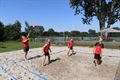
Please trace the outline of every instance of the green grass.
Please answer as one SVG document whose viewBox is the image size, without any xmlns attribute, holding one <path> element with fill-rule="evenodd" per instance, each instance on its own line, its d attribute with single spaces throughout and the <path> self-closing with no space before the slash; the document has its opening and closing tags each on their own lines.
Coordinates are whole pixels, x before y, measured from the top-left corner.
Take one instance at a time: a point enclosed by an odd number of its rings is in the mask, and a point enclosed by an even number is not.
<svg viewBox="0 0 120 80">
<path fill-rule="evenodd" d="M 7 42 L 0 42 L 0 52 L 4 52 L 18 50 L 23 49 L 23 44 L 20 42 L 16 42 L 18 41 L 14 42 L 16 41 L 11 41 Z M 37 42 L 30 42 L 29 45 L 30 43 L 30 48 L 37 48 L 43 46 L 43 43 Z"/>
<path fill-rule="evenodd" d="M 97 41 L 75 41 L 74 44 L 76 46 L 80 46 L 87 47 L 85 46 L 90 47 L 94 47 L 94 46 L 96 42 Z M 114 49 L 120 49 L 120 42 L 103 42 L 105 48 Z M 55 45 L 57 45 L 62 46 L 60 45 L 65 46 L 68 44 L 65 42 L 61 43 L 55 43 Z"/>
<path fill-rule="evenodd" d="M 11 51 L 23 49 L 23 44 L 21 42 L 15 41 L 10 41 L 8 42 L 0 42 L 0 53 L 3 52 Z M 74 42 L 74 45 L 77 46 L 84 46 L 93 47 L 96 42 L 97 41 L 78 41 Z M 120 42 L 103 42 L 105 46 L 105 48 L 116 49 L 120 49 Z M 30 42 L 29 45 L 30 43 L 30 48 L 35 48 L 42 47 L 44 45 L 44 41 L 43 43 L 37 42 Z M 67 46 L 67 42 L 62 42 L 60 43 L 56 42 L 52 42 L 52 46 Z"/>
<path fill-rule="evenodd" d="M 120 42 L 103 42 L 105 48 L 114 49 L 120 49 Z M 78 43 L 79 46 L 83 46 L 94 47 L 94 46 L 96 42 L 97 41 L 79 41 L 81 42 L 77 42 L 76 46 Z"/>
<path fill-rule="evenodd" d="M 104 42 L 104 44 L 106 48 L 115 49 L 119 49 L 120 51 L 120 42 Z"/>
</svg>

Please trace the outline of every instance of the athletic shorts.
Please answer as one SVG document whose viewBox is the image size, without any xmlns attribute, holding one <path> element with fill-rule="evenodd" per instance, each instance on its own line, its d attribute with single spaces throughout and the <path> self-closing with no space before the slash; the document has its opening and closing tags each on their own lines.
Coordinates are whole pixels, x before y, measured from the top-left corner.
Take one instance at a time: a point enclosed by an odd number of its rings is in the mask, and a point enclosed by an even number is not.
<svg viewBox="0 0 120 80">
<path fill-rule="evenodd" d="M 44 52 L 44 55 L 47 56 L 49 55 L 49 52 Z"/>
<path fill-rule="evenodd" d="M 28 52 L 29 51 L 29 47 L 24 47 L 24 52 Z"/>
<path fill-rule="evenodd" d="M 100 60 L 101 58 L 100 54 L 95 54 L 94 57 L 94 59 L 96 59 Z"/>
<path fill-rule="evenodd" d="M 74 47 L 70 47 L 70 50 L 74 49 L 72 48 Z"/>
</svg>

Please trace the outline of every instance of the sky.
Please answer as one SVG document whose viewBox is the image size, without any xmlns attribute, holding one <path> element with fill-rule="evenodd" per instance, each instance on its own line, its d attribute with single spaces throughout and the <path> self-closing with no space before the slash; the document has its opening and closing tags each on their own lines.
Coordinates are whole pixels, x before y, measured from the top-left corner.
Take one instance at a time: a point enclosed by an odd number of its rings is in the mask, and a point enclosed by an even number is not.
<svg viewBox="0 0 120 80">
<path fill-rule="evenodd" d="M 91 25 L 87 25 L 82 23 L 82 19 L 81 18 L 83 17 L 82 14 L 76 16 L 74 15 L 74 11 L 71 7 L 70 9 L 69 0 L 0 0 L 0 21 L 1 21 L 6 25 L 11 23 L 11 24 L 18 20 L 21 22 L 22 26 L 22 31 L 24 31 L 25 25 L 25 21 L 26 21 L 31 25 L 40 25 L 44 26 L 44 27 L 46 31 L 50 28 L 53 28 L 54 30 L 59 32 L 77 30 L 81 32 L 86 31 L 90 30 L 88 29 L 93 29 L 97 31 L 99 31 L 99 24 L 97 19 L 95 17 L 91 23 Z M 118 22 L 111 26 L 113 26 L 117 27 L 120 26 L 120 22 Z"/>
</svg>

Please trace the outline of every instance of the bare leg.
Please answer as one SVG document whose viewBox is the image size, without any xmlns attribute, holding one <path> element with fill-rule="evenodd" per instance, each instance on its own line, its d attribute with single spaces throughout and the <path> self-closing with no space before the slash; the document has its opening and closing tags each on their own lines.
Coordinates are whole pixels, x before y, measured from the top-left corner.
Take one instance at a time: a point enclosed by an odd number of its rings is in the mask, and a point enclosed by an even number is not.
<svg viewBox="0 0 120 80">
<path fill-rule="evenodd" d="M 48 65 L 50 62 L 50 55 L 48 55 Z"/>
<path fill-rule="evenodd" d="M 77 54 L 76 53 L 76 51 L 75 53 L 73 49 L 73 55 Z"/>
<path fill-rule="evenodd" d="M 27 56 L 28 52 L 25 52 L 25 59 L 27 59 Z"/>
<path fill-rule="evenodd" d="M 75 53 L 73 49 L 72 50 L 72 55 L 76 54 Z"/>
<path fill-rule="evenodd" d="M 69 57 L 70 55 L 69 56 L 70 48 L 67 54 Z"/>
<path fill-rule="evenodd" d="M 44 56 L 44 59 L 43 57 L 41 66 L 44 66 L 45 64 L 46 56 Z"/>
<path fill-rule="evenodd" d="M 98 61 L 97 59 L 98 69 L 99 69 L 101 65 L 102 61 L 100 58 Z"/>
<path fill-rule="evenodd" d="M 100 58 L 97 62 L 99 66 L 100 64 L 101 66 L 102 61 Z"/>
<path fill-rule="evenodd" d="M 98 60 L 96 59 L 95 58 L 96 68 L 99 69 Z"/>
<path fill-rule="evenodd" d="M 96 67 L 96 64 L 95 59 L 93 62 L 95 65 Z"/>
</svg>

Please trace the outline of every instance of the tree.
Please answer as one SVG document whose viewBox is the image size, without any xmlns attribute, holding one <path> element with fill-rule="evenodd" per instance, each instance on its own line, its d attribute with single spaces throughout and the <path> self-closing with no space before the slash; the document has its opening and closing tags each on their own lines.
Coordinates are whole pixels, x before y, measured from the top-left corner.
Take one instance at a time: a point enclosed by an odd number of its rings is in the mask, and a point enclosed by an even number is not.
<svg viewBox="0 0 120 80">
<path fill-rule="evenodd" d="M 120 28 L 118 27 L 113 27 L 113 29 L 120 30 Z"/>
<path fill-rule="evenodd" d="M 88 30 L 89 36 L 97 36 L 98 35 L 95 30 L 91 29 Z"/>
<path fill-rule="evenodd" d="M 29 32 L 30 28 L 31 27 L 27 21 L 25 21 L 25 30 L 26 34 Z"/>
<path fill-rule="evenodd" d="M 70 0 L 70 4 L 71 8 L 73 8 L 75 11 L 75 15 L 83 14 L 84 17 L 82 19 L 83 23 L 86 24 L 90 24 L 91 20 L 92 22 L 93 17 L 97 17 L 97 18 L 99 22 L 100 30 L 105 28 L 105 24 L 107 24 L 107 27 L 109 27 L 113 24 L 118 21 L 120 21 L 120 0 Z"/>
<path fill-rule="evenodd" d="M 51 29 L 48 29 L 47 34 L 49 36 L 55 36 L 54 32 L 55 34 L 55 32 L 53 28 L 49 28 Z"/>
<path fill-rule="evenodd" d="M 4 39 L 4 25 L 0 20 L 0 41 L 3 41 Z"/>
<path fill-rule="evenodd" d="M 48 33 L 54 33 L 55 32 L 53 28 L 49 28 L 51 29 L 48 29 Z"/>
<path fill-rule="evenodd" d="M 96 34 L 96 31 L 92 29 L 90 29 L 88 30 L 89 34 Z"/>
<path fill-rule="evenodd" d="M 16 21 L 12 26 L 14 31 L 13 32 L 14 34 L 14 38 L 12 39 L 16 40 L 20 38 L 21 30 L 21 24 L 17 19 Z"/>
<path fill-rule="evenodd" d="M 35 29 L 34 27 L 33 32 L 39 36 L 43 36 L 42 35 L 44 31 L 44 27 L 42 26 L 37 25 L 36 27 L 35 25 Z"/>
<path fill-rule="evenodd" d="M 80 36 L 80 31 L 71 31 L 71 36 L 76 37 Z"/>
<path fill-rule="evenodd" d="M 12 40 L 14 36 L 14 30 L 12 29 L 14 29 L 12 25 L 13 24 L 9 24 L 5 26 L 5 34 L 4 34 L 6 38 L 6 40 Z"/>
<path fill-rule="evenodd" d="M 111 24 L 112 25 L 113 24 L 119 20 L 120 22 L 120 0 L 113 0 L 109 2 L 107 6 L 108 10 L 107 8 L 107 14 L 108 12 L 107 17 L 107 26 L 109 29 Z"/>
<path fill-rule="evenodd" d="M 29 25 L 29 24 L 26 20 L 25 23 L 25 32 L 26 33 L 22 34 L 26 36 L 31 29 L 30 37 L 34 38 L 36 36 L 34 32 L 33 34 L 33 29 L 31 25 Z"/>
<path fill-rule="evenodd" d="M 88 32 L 82 32 L 81 31 L 80 36 L 85 37 L 89 37 L 89 36 Z"/>
<path fill-rule="evenodd" d="M 64 33 L 63 31 L 63 35 L 64 37 L 71 36 L 70 32 L 69 31 L 65 31 Z"/>
<path fill-rule="evenodd" d="M 25 29 L 26 35 L 29 31 L 30 30 L 31 30 L 31 34 L 30 37 L 33 37 L 31 38 L 42 36 L 44 31 L 44 27 L 39 25 L 33 25 L 30 26 L 26 20 L 25 23 L 25 27 L 26 25 Z M 32 27 L 34 26 L 34 28 Z"/>
<path fill-rule="evenodd" d="M 59 36 L 62 37 L 64 36 L 64 32 L 59 32 Z"/>
<path fill-rule="evenodd" d="M 7 40 L 16 40 L 20 38 L 21 30 L 21 23 L 18 21 L 17 21 L 13 24 L 9 24 L 5 26 L 5 35 Z"/>
</svg>

